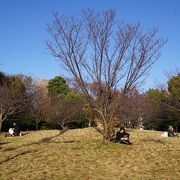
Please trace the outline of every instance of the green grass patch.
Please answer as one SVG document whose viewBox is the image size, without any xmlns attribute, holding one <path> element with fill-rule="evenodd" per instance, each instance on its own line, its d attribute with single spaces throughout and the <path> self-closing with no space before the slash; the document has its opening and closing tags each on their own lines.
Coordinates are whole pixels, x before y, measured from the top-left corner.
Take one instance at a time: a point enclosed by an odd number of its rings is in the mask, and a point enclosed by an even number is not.
<svg viewBox="0 0 180 180">
<path fill-rule="evenodd" d="M 117 151 L 118 149 L 118 151 L 123 149 L 128 147 L 118 143 L 102 143 L 102 140 L 98 139 L 100 140 L 88 140 L 82 141 L 74 146 L 76 147 L 74 148 L 82 149 L 101 150 L 99 149 L 109 150 L 113 150 Z"/>
</svg>

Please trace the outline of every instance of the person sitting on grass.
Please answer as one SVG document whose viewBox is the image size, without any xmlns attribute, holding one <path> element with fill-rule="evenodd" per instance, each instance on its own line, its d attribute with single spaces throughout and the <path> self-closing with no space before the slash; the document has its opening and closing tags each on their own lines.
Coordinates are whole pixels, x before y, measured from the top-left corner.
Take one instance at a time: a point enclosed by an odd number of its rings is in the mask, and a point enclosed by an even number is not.
<svg viewBox="0 0 180 180">
<path fill-rule="evenodd" d="M 119 131 L 116 133 L 116 137 L 114 142 L 118 143 L 117 142 L 124 144 L 131 145 L 132 144 L 129 140 L 129 135 L 130 137 L 129 133 L 126 132 L 124 127 L 121 127 Z"/>
<path fill-rule="evenodd" d="M 20 129 L 18 125 L 14 122 L 13 125 L 14 132 L 13 135 L 16 136 L 21 136 Z"/>
<path fill-rule="evenodd" d="M 177 136 L 179 135 L 174 133 L 174 129 L 170 124 L 167 131 L 168 131 L 168 137 L 179 137 Z"/>
<path fill-rule="evenodd" d="M 8 130 L 9 136 L 14 136 L 14 130 L 15 129 L 11 128 Z"/>
<path fill-rule="evenodd" d="M 22 134 L 21 134 L 19 126 L 14 122 L 13 125 L 13 127 L 9 129 L 7 134 L 5 134 L 5 138 L 6 137 L 12 136 L 10 137 L 18 136 L 22 136 Z"/>
</svg>

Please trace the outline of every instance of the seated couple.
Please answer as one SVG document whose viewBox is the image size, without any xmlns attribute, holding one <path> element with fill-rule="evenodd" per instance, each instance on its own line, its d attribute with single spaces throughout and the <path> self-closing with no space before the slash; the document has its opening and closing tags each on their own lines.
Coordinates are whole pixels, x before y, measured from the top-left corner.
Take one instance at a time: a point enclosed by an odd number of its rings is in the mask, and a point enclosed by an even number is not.
<svg viewBox="0 0 180 180">
<path fill-rule="evenodd" d="M 18 125 L 14 122 L 13 125 L 13 127 L 9 129 L 9 130 L 8 133 L 9 131 L 9 136 L 21 136 L 20 129 Z"/>
<path fill-rule="evenodd" d="M 114 143 L 120 143 L 129 145 L 133 144 L 129 141 L 129 135 L 130 137 L 129 133 L 126 132 L 124 127 L 121 127 L 120 129 L 116 134 L 115 138 L 113 140 Z"/>
</svg>

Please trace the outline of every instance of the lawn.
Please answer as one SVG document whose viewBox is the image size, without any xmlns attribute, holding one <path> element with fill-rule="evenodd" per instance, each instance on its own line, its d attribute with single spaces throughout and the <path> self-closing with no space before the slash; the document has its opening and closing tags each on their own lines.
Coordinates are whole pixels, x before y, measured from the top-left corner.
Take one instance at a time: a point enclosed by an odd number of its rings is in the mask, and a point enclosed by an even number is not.
<svg viewBox="0 0 180 180">
<path fill-rule="evenodd" d="M 0 134 L 0 179 L 21 179 L 25 180 L 30 179 L 60 179 L 64 180 L 69 179 L 81 180 L 94 179 L 109 179 L 113 180 L 118 179 L 136 179 L 171 179 L 180 179 L 180 138 L 169 138 L 161 137 L 161 132 L 151 131 L 147 131 L 129 130 L 133 144 L 132 146 L 117 144 L 102 144 L 102 137 L 92 128 L 82 129 L 70 130 L 65 132 L 56 130 L 49 130 L 29 132 L 24 132 L 25 135 L 21 137 L 9 137 L 5 138 L 3 133 Z"/>
</svg>

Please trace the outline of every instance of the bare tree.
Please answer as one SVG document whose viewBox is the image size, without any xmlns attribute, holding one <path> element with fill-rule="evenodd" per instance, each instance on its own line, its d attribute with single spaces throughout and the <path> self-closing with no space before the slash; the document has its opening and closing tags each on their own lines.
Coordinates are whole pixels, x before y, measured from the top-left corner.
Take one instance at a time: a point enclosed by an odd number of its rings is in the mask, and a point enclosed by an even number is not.
<svg viewBox="0 0 180 180">
<path fill-rule="evenodd" d="M 135 89 L 131 89 L 122 100 L 121 106 L 119 106 L 119 110 L 117 113 L 117 114 L 121 120 L 121 124 L 126 127 L 132 127 L 134 128 L 140 126 L 142 122 L 141 122 L 145 112 L 146 106 L 146 102 L 145 97 L 143 93 L 141 94 Z"/>
<path fill-rule="evenodd" d="M 48 26 L 48 31 L 51 37 L 51 41 L 47 41 L 47 46 L 52 55 L 61 61 L 74 78 L 87 99 L 89 104 L 97 113 L 102 122 L 103 128 L 101 132 L 103 136 L 103 140 L 107 141 L 111 139 L 108 127 L 111 123 L 119 106 L 122 95 L 127 93 L 129 89 L 138 85 L 144 76 L 160 55 L 159 50 L 165 43 L 164 39 L 156 38 L 158 31 L 157 27 L 146 31 L 148 32 L 143 32 L 139 24 L 125 24 L 119 21 L 114 10 L 109 10 L 97 13 L 89 9 L 83 10 L 83 15 L 81 19 L 71 17 L 59 16 L 58 13 L 54 13 L 54 20 L 52 24 Z M 96 83 L 98 87 L 98 91 L 96 96 L 92 96 L 91 85 L 91 84 Z M 124 92 L 118 96 L 113 95 L 119 89 Z"/>
<path fill-rule="evenodd" d="M 49 102 L 47 86 L 47 81 L 46 81 L 39 79 L 29 79 L 29 81 L 27 84 L 27 94 L 28 110 L 30 110 L 30 112 L 34 119 L 36 124 L 36 129 L 37 131 L 39 127 L 39 123 L 47 117 L 47 111 L 49 107 Z"/>
<path fill-rule="evenodd" d="M 83 107 L 83 102 L 77 99 L 66 99 L 54 97 L 55 98 L 51 98 L 51 107 L 49 110 L 50 118 L 53 122 L 54 123 L 60 125 L 62 129 L 66 129 L 70 123 L 74 122 L 78 122 L 78 116 L 82 113 Z"/>
<path fill-rule="evenodd" d="M 19 89 L 16 89 L 12 87 L 8 87 L 5 83 L 4 85 L 0 86 L 0 133 L 1 131 L 3 121 L 5 121 L 8 117 L 9 116 L 21 111 L 24 105 L 23 101 L 23 97 Z"/>
</svg>

